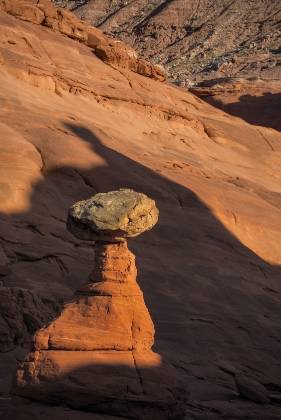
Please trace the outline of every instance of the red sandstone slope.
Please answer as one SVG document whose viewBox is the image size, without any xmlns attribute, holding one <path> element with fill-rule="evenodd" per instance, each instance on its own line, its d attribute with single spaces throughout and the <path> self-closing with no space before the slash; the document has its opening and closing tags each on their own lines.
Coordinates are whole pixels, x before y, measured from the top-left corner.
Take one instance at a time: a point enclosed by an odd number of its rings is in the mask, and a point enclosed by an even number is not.
<svg viewBox="0 0 281 420">
<path fill-rule="evenodd" d="M 92 268 L 93 250 L 87 242 L 77 240 L 67 233 L 65 225 L 67 208 L 76 201 L 96 193 L 127 186 L 144 192 L 156 199 L 160 212 L 159 224 L 155 230 L 132 243 L 139 269 L 139 282 L 156 330 L 154 350 L 176 367 L 189 383 L 192 398 L 186 409 L 188 418 L 199 419 L 237 418 L 278 419 L 281 410 L 272 403 L 263 407 L 241 399 L 231 372 L 238 372 L 266 386 L 271 395 L 280 392 L 280 296 L 281 228 L 280 191 L 281 135 L 277 128 L 256 126 L 218 110 L 192 95 L 129 70 L 128 60 L 124 62 L 114 46 L 110 50 L 116 58 L 114 64 L 103 62 L 85 43 L 72 39 L 76 23 L 66 30 L 64 25 L 54 30 L 45 26 L 46 18 L 41 21 L 42 25 L 22 20 L 22 15 L 35 9 L 24 7 L 17 17 L 2 11 L 0 28 L 1 130 L 1 210 L 0 243 L 1 287 L 0 291 L 1 337 L 1 407 L 7 418 L 63 418 L 66 409 L 43 407 L 21 401 L 19 412 L 14 402 L 10 408 L 8 390 L 16 360 L 22 357 L 24 344 L 28 349 L 28 335 L 51 317 L 56 317 L 57 306 L 85 282 Z M 6 10 L 11 11 L 7 1 L 2 1 Z M 67 411 L 71 419 L 79 414 Z M 28 295 L 30 290 L 33 296 L 31 305 Z M 87 414 L 80 413 L 79 418 L 88 418 Z"/>
</svg>

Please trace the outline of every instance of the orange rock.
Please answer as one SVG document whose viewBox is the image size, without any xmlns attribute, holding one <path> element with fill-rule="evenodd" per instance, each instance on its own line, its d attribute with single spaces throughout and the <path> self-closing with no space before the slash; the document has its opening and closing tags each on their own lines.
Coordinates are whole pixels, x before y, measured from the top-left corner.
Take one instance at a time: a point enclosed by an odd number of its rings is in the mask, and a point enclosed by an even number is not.
<svg viewBox="0 0 281 420">
<path fill-rule="evenodd" d="M 18 1 L 7 0 L 3 0 L 0 4 L 1 8 L 8 13 L 23 20 L 24 20 L 41 25 L 45 18 L 45 14 L 41 9 L 36 6 L 35 2 L 30 1 L 26 0 Z"/>
<path fill-rule="evenodd" d="M 70 12 L 66 10 L 62 9 L 58 9 L 44 8 L 46 16 L 45 20 L 44 25 L 56 30 L 69 37 L 77 40 L 81 42 L 86 42 L 88 36 L 87 33 L 87 25 L 84 24 Z"/>
<path fill-rule="evenodd" d="M 127 244 L 123 242 L 114 244 L 99 244 L 96 248 L 96 260 L 95 269 L 91 275 L 91 283 L 77 292 L 72 300 L 66 304 L 60 316 L 47 327 L 41 330 L 35 335 L 34 344 L 36 350 L 120 350 L 124 351 L 129 350 L 143 351 L 148 350 L 152 347 L 154 340 L 154 327 L 144 302 L 142 293 L 136 282 L 136 271 L 134 255 L 127 249 Z"/>
<path fill-rule="evenodd" d="M 96 49 L 98 46 L 103 45 L 108 45 L 109 43 L 104 34 L 99 29 L 92 27 L 91 26 L 88 30 L 88 37 L 86 43 L 90 48 Z"/>
<path fill-rule="evenodd" d="M 59 302 L 67 299 L 85 283 L 91 269 L 92 253 L 89 243 L 72 238 L 64 226 L 67 209 L 73 202 L 99 191 L 108 191 L 125 185 L 153 195 L 162 209 L 159 227 L 149 234 L 146 240 L 137 240 L 134 247 L 142 257 L 141 281 L 156 321 L 157 350 L 164 358 L 156 365 L 151 351 L 139 352 L 143 368 L 141 374 L 144 389 L 158 388 L 162 402 L 166 384 L 173 383 L 165 376 L 165 358 L 169 358 L 177 367 L 178 378 L 186 372 L 194 399 L 201 401 L 200 408 L 188 406 L 191 419 L 202 409 L 202 416 L 210 414 L 205 402 L 217 412 L 223 407 L 228 410 L 232 404 L 220 398 L 231 398 L 231 389 L 236 390 L 232 375 L 227 375 L 216 366 L 217 360 L 224 360 L 238 371 L 263 384 L 278 384 L 280 359 L 279 324 L 281 313 L 279 304 L 281 247 L 280 204 L 281 133 L 273 128 L 251 125 L 211 107 L 188 92 L 127 72 L 122 73 L 99 60 L 88 47 L 48 28 L 30 23 L 1 12 L 1 133 L 1 236 L 0 265 L 8 265 L 13 273 L 0 277 L 4 287 L 16 286 L 34 291 L 38 297 Z M 98 386 L 103 379 L 110 399 L 110 390 L 115 389 L 115 398 L 122 386 L 124 391 L 131 376 L 137 376 L 131 351 L 92 351 L 93 355 L 104 359 L 98 366 L 101 372 L 91 370 L 90 351 L 45 350 L 47 368 L 36 363 L 34 376 L 41 384 L 41 388 L 27 389 L 30 384 L 21 389 L 30 398 L 40 398 L 40 389 L 47 401 L 58 403 L 77 398 L 86 410 L 97 397 L 97 388 L 91 389 L 90 384 Z M 254 403 L 236 399 L 233 405 L 240 414 L 229 413 L 236 418 L 277 416 L 273 403 L 253 409 Z M 8 388 L 18 354 L 14 351 L 0 354 L 1 391 Z M 62 359 L 71 365 L 66 377 L 56 375 L 52 384 L 37 374 L 55 366 L 65 372 Z M 25 407 L 9 419 L 36 418 L 42 414 L 37 404 L 25 402 Z M 4 301 L 8 309 L 3 325 L 18 313 L 20 320 L 23 312 L 16 301 L 14 314 L 10 310 L 12 295 L 6 293 Z M 1 336 L 3 348 L 18 344 L 23 328 L 19 325 L 16 341 L 10 333 Z M 92 286 L 100 293 L 113 290 L 108 281 Z M 261 95 L 256 98 L 264 110 L 269 96 Z M 47 90 L 45 84 L 49 80 L 56 85 L 56 91 Z M 27 416 L 27 405 L 39 411 L 33 416 Z M 122 293 L 122 283 L 116 283 L 115 293 Z M 119 395 L 133 399 L 133 390 Z M 67 416 L 85 418 L 68 410 Z M 217 393 L 217 384 L 223 384 L 224 391 Z M 272 92 L 273 82 L 267 82 L 268 90 Z M 73 391 L 61 385 L 64 379 Z M 152 399 L 152 392 L 141 395 Z M 279 83 L 273 97 L 278 98 Z M 137 389 L 141 389 L 140 381 L 135 381 Z M 125 369 L 118 358 L 126 361 Z M 62 83 L 69 89 L 61 91 Z M 51 408 L 49 417 L 55 418 Z M 79 88 L 83 93 L 75 95 Z"/>
<path fill-rule="evenodd" d="M 97 242 L 95 250 L 95 267 L 90 276 L 90 283 L 79 289 L 71 300 L 65 304 L 59 317 L 35 334 L 33 350 L 18 369 L 14 393 L 23 396 L 45 402 L 53 402 L 72 407 L 116 415 L 149 420 L 157 415 L 162 419 L 169 419 L 173 412 L 182 417 L 187 396 L 186 388 L 179 386 L 177 375 L 170 366 L 163 366 L 161 356 L 150 351 L 154 341 L 154 327 L 136 279 L 137 273 L 134 256 L 128 249 L 126 240 L 122 237 L 120 242 Z M 102 211 L 98 216 L 107 221 L 106 226 L 111 226 L 114 234 L 114 225 L 108 223 L 120 215 L 120 205 L 128 213 L 128 204 L 122 191 L 102 194 L 106 197 Z M 88 206 L 90 200 L 74 204 L 79 207 L 79 229 L 83 230 L 86 213 L 89 227 L 98 223 L 95 211 Z M 148 202 L 152 201 L 157 222 L 158 212 L 155 202 L 142 194 L 127 189 L 135 207 L 140 206 L 135 198 L 139 195 Z M 142 211 L 131 217 L 131 223 L 136 223 L 147 215 L 143 204 Z M 153 226 L 145 224 L 146 230 Z M 110 221 L 105 218 L 110 214 Z"/>
<path fill-rule="evenodd" d="M 137 58 L 137 54 L 134 49 L 130 48 L 120 41 L 116 40 L 105 35 L 99 30 L 82 21 L 69 11 L 62 8 L 56 8 L 50 0 L 17 0 L 13 1 L 9 0 L 0 0 L 0 9 L 22 20 L 28 21 L 40 25 L 44 25 L 69 37 L 83 43 L 89 47 L 94 49 L 95 54 L 103 61 L 110 64 L 133 71 L 147 77 L 162 81 L 165 81 L 165 71 L 158 66 Z"/>
<path fill-rule="evenodd" d="M 163 364 L 160 356 L 150 351 L 142 353 L 126 351 L 38 351 L 30 354 L 17 373 L 17 388 L 15 392 L 19 395 L 52 404 L 57 404 L 87 411 L 109 414 L 113 416 L 143 420 L 150 420 L 156 417 L 162 420 L 166 420 L 174 418 L 184 418 L 184 409 L 188 393 L 184 387 L 180 388 L 175 370 L 169 365 Z"/>
<path fill-rule="evenodd" d="M 185 387 L 180 388 L 177 377 L 171 366 L 162 366 L 161 357 L 151 351 L 154 340 L 154 327 L 148 311 L 144 302 L 142 293 L 136 282 L 137 273 L 134 255 L 127 249 L 127 241 L 114 243 L 102 242 L 96 244 L 95 255 L 95 268 L 90 277 L 91 282 L 77 291 L 73 299 L 66 303 L 59 317 L 34 335 L 34 351 L 29 354 L 17 372 L 15 394 L 46 402 L 54 402 L 76 408 L 148 420 L 157 415 L 164 419 L 169 419 L 173 412 L 182 417 L 187 393 Z"/>
</svg>

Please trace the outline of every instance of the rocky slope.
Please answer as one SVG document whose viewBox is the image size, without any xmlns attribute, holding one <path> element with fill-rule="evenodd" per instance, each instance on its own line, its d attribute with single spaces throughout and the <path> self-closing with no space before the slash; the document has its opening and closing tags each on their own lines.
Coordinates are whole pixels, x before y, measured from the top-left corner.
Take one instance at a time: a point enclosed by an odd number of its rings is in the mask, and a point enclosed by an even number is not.
<svg viewBox="0 0 281 420">
<path fill-rule="evenodd" d="M 147 194 L 155 199 L 160 211 L 159 223 L 155 229 L 131 243 L 139 269 L 138 280 L 155 327 L 155 342 L 153 350 L 162 357 L 158 372 L 160 377 L 168 361 L 188 383 L 191 398 L 186 406 L 186 418 L 194 420 L 240 419 L 275 420 L 280 419 L 280 325 L 281 225 L 280 192 L 281 136 L 278 124 L 252 124 L 215 108 L 190 93 L 161 82 L 164 77 L 160 69 L 138 60 L 131 49 L 96 32 L 89 37 L 89 27 L 63 11 L 54 11 L 47 0 L 21 2 L 2 0 L 0 20 L 0 121 L 1 127 L 0 164 L 0 227 L 1 303 L 0 412 L 5 420 L 18 419 L 105 419 L 103 415 L 72 411 L 67 407 L 45 406 L 19 398 L 11 400 L 9 390 L 17 364 L 29 349 L 29 334 L 57 317 L 61 304 L 86 282 L 92 269 L 94 254 L 93 246 L 87 241 L 76 239 L 65 228 L 68 206 L 97 193 L 127 187 Z"/>
<path fill-rule="evenodd" d="M 164 65 L 168 72 L 170 79 L 183 86 L 193 85 L 203 80 L 214 79 L 222 77 L 245 77 L 276 78 L 281 79 L 281 52 L 280 48 L 281 34 L 281 8 L 279 0 L 155 0 L 135 0 L 131 1 L 117 0 L 55 0 L 56 3 L 73 9 L 76 14 L 83 19 L 120 39 L 124 40 L 138 51 L 141 56 Z"/>
</svg>

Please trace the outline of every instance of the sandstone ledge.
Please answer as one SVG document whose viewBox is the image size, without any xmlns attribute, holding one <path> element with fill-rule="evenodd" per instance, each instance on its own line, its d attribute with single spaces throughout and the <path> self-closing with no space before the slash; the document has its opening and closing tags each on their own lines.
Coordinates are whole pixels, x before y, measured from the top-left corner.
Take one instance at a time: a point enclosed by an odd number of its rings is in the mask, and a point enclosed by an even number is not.
<svg viewBox="0 0 281 420">
<path fill-rule="evenodd" d="M 33 23 L 37 25 L 42 25 L 80 42 L 93 49 L 94 53 L 103 61 L 108 64 L 121 68 L 127 69 L 147 77 L 162 81 L 166 80 L 165 71 L 161 66 L 153 64 L 145 60 L 138 58 L 136 52 L 122 42 L 109 37 L 105 35 L 98 29 L 93 27 L 77 18 L 74 14 L 62 8 L 56 8 L 50 0 L 0 0 L 0 9 L 14 16 L 19 19 Z"/>
</svg>

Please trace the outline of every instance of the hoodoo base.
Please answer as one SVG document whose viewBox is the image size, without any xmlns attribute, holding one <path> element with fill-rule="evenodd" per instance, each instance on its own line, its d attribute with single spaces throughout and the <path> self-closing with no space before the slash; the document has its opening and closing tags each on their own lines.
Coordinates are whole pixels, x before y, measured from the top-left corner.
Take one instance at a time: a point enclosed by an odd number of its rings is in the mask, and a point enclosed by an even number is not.
<svg viewBox="0 0 281 420">
<path fill-rule="evenodd" d="M 17 395 L 55 405 L 66 405 L 72 408 L 99 413 L 105 413 L 137 419 L 151 419 L 155 416 L 162 419 L 172 419 L 183 418 L 185 404 L 187 396 L 184 385 L 177 383 L 177 376 L 170 365 L 164 365 L 159 355 L 151 351 L 141 354 L 137 352 L 127 351 L 54 351 L 37 351 L 31 353 L 17 373 L 17 385 L 13 392 Z"/>
</svg>

